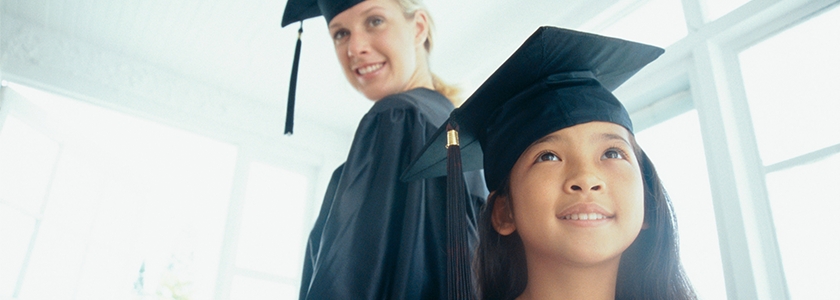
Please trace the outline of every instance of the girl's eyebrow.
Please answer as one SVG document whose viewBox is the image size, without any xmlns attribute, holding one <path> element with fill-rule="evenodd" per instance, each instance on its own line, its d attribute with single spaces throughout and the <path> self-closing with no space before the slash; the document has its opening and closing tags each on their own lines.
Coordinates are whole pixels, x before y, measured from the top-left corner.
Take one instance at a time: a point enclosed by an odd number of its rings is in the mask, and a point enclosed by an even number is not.
<svg viewBox="0 0 840 300">
<path fill-rule="evenodd" d="M 630 145 L 629 141 L 622 136 L 618 134 L 612 133 L 603 133 L 599 135 L 597 139 L 603 141 L 619 140 L 623 142 L 628 145 Z"/>
<path fill-rule="evenodd" d="M 615 133 L 601 133 L 594 137 L 592 141 L 607 141 L 618 140 L 628 145 L 629 147 L 630 143 L 627 139 L 620 135 Z M 548 135 L 539 139 L 530 145 L 529 148 L 536 146 L 543 143 L 559 143 L 564 140 L 561 136 L 555 135 Z"/>
<path fill-rule="evenodd" d="M 548 135 L 539 139 L 533 143 L 532 142 L 531 146 L 535 146 L 542 143 L 557 143 L 562 141 L 563 140 L 560 136 L 554 135 Z"/>
</svg>

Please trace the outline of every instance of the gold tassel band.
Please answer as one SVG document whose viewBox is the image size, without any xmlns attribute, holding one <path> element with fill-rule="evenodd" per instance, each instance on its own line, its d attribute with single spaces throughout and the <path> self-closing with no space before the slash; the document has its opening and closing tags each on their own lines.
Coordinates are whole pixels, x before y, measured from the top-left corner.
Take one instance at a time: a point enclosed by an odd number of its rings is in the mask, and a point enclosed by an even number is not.
<svg viewBox="0 0 840 300">
<path fill-rule="evenodd" d="M 447 133 L 447 142 L 446 146 L 447 150 L 451 145 L 459 146 L 459 140 L 458 133 L 457 131 L 453 129 L 454 130 L 448 130 Z"/>
</svg>

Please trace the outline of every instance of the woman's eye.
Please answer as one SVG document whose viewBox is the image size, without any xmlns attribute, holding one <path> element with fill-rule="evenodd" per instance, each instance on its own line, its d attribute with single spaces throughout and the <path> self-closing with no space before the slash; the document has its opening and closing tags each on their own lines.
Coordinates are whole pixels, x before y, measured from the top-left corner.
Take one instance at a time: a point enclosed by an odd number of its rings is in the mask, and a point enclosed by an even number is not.
<svg viewBox="0 0 840 300">
<path fill-rule="evenodd" d="M 384 21 L 382 18 L 378 17 L 371 17 L 368 21 L 369 26 L 374 27 L 381 25 Z"/>
<path fill-rule="evenodd" d="M 336 40 L 340 40 L 349 34 L 350 33 L 345 30 L 340 30 L 335 33 L 334 32 L 333 39 Z"/>
<path fill-rule="evenodd" d="M 616 149 L 609 149 L 602 155 L 601 159 L 621 159 L 625 158 L 624 152 Z"/>
<path fill-rule="evenodd" d="M 554 153 L 548 152 L 544 152 L 546 153 L 543 153 L 538 156 L 536 161 L 538 162 L 551 161 L 558 161 L 560 160 Z"/>
</svg>

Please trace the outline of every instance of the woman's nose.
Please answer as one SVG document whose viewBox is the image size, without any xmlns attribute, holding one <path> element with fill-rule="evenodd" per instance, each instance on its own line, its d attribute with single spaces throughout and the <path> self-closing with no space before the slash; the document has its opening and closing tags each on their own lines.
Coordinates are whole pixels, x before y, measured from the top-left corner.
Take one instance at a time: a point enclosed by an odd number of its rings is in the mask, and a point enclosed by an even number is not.
<svg viewBox="0 0 840 300">
<path fill-rule="evenodd" d="M 369 49 L 369 44 L 366 38 L 361 34 L 355 34 L 350 36 L 348 43 L 348 51 L 347 55 L 350 57 L 358 57 L 361 55 L 368 53 Z"/>
</svg>

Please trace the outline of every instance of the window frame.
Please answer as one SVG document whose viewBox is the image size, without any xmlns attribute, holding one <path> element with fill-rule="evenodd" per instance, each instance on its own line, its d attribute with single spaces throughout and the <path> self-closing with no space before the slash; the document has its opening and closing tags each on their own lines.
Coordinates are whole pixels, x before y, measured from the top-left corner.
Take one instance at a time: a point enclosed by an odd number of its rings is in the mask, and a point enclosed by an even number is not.
<svg viewBox="0 0 840 300">
<path fill-rule="evenodd" d="M 766 174 L 777 170 L 807 163 L 840 152 L 840 144 L 767 166 L 763 165 L 759 155 L 737 55 L 745 49 L 830 9 L 839 9 L 836 1 L 823 0 L 819 1 L 792 0 L 784 1 L 751 1 L 725 15 L 704 24 L 701 0 L 682 0 L 689 29 L 688 36 L 670 46 L 662 57 L 644 69 L 615 92 L 632 113 L 648 111 L 649 116 L 665 112 L 666 116 L 656 116 L 660 120 L 667 120 L 667 114 L 675 115 L 681 109 L 674 105 L 681 86 L 687 86 L 689 97 L 698 114 L 706 157 L 728 298 L 733 299 L 790 299 L 775 231 L 765 179 Z M 654 120 L 639 122 L 643 129 L 659 122 Z"/>
</svg>

